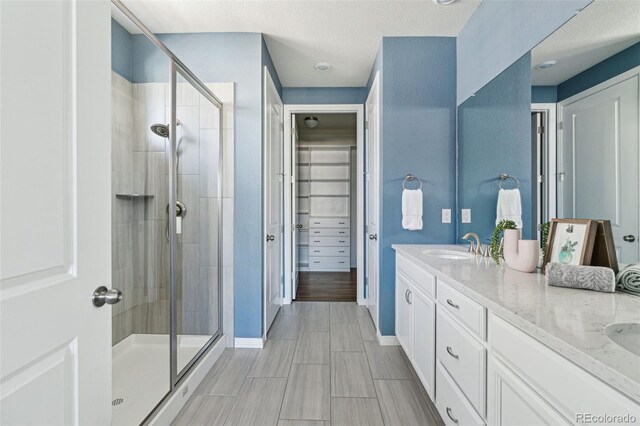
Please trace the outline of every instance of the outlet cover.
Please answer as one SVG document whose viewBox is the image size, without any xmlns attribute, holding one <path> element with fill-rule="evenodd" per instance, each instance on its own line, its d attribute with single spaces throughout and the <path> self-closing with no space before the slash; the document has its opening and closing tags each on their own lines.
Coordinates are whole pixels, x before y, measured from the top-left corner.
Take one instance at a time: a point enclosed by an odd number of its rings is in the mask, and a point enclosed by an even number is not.
<svg viewBox="0 0 640 426">
<path fill-rule="evenodd" d="M 462 209 L 461 212 L 461 222 L 464 223 L 471 223 L 471 209 Z"/>
<path fill-rule="evenodd" d="M 442 209 L 442 214 L 441 212 L 442 218 L 442 223 L 446 224 L 451 223 L 451 209 Z"/>
</svg>

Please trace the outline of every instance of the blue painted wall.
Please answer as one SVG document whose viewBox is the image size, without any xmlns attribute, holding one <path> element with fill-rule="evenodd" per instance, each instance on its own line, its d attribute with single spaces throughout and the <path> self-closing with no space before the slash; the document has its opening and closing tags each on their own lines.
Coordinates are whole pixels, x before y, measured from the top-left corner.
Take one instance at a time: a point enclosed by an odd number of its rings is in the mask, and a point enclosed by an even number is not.
<svg viewBox="0 0 640 426">
<path fill-rule="evenodd" d="M 468 208 L 472 209 L 472 224 L 459 224 L 459 236 L 467 232 L 476 232 L 484 243 L 490 237 L 495 227 L 498 186 L 498 175 L 503 172 L 516 176 L 520 181 L 523 215 L 523 235 L 525 239 L 532 238 L 532 162 L 533 146 L 531 140 L 531 85 L 530 54 L 526 54 L 461 105 L 458 110 L 458 163 L 460 168 L 459 179 L 459 209 Z"/>
<path fill-rule="evenodd" d="M 433 243 L 451 243 L 454 239 L 454 224 L 441 224 L 441 208 L 455 208 L 456 64 L 456 39 L 448 37 L 384 37 L 369 83 L 369 88 L 376 70 L 381 70 L 382 91 L 380 157 L 381 165 L 381 203 L 379 237 L 379 327 L 382 335 L 395 335 L 395 254 L 390 244 Z M 413 173 L 423 180 L 424 202 L 423 231 L 408 231 L 401 228 L 401 207 L 402 181 L 407 173 Z"/>
<path fill-rule="evenodd" d="M 558 85 L 558 102 L 559 102 L 605 81 L 640 65 L 640 43 L 636 43 L 628 48 L 612 56 Z"/>
<path fill-rule="evenodd" d="M 129 81 L 132 81 L 132 37 L 130 33 L 115 20 L 111 18 L 111 58 L 112 70 Z"/>
<path fill-rule="evenodd" d="M 284 104 L 364 104 L 367 92 L 365 87 L 309 87 L 305 88 L 293 87 L 285 87 L 282 91 Z"/>
<path fill-rule="evenodd" d="M 575 11 L 588 5 L 592 0 L 561 0 L 554 1 L 532 0 L 506 1 L 502 0 L 484 0 L 469 20 L 459 35 L 457 41 L 457 103 L 460 104 L 490 81 L 576 14 Z"/>
<path fill-rule="evenodd" d="M 188 34 L 162 34 L 157 36 L 204 82 L 235 82 L 235 179 L 234 202 L 235 228 L 234 232 L 235 256 L 234 276 L 235 290 L 235 332 L 237 337 L 260 337 L 262 333 L 263 304 L 262 269 L 262 67 L 264 62 L 262 34 L 257 33 L 192 33 Z M 169 63 L 163 53 L 143 36 L 134 35 L 132 42 L 134 60 L 132 76 L 134 82 L 167 82 L 169 75 Z"/>
<path fill-rule="evenodd" d="M 557 103 L 557 86 L 532 86 L 531 91 L 532 103 Z"/>
</svg>

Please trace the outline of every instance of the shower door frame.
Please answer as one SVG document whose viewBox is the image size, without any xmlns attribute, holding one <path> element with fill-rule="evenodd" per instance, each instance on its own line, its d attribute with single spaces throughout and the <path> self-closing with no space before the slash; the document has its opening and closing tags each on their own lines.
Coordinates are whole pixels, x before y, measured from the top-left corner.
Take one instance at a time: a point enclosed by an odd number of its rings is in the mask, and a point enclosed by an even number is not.
<svg viewBox="0 0 640 426">
<path fill-rule="evenodd" d="M 169 165 L 169 205 L 176 205 L 177 197 L 177 116 L 177 79 L 179 75 L 190 84 L 219 110 L 218 121 L 218 147 L 217 182 L 217 235 L 218 321 L 218 329 L 184 367 L 181 371 L 177 371 L 178 330 L 177 287 L 177 270 L 178 246 L 176 228 L 176 209 L 168 209 L 168 215 L 170 258 L 169 284 L 170 298 L 169 308 L 170 366 L 170 390 L 148 414 L 143 423 L 147 423 L 167 402 L 175 393 L 183 379 L 187 376 L 203 357 L 223 335 L 223 267 L 223 248 L 222 235 L 223 225 L 222 202 L 222 189 L 223 135 L 222 122 L 223 102 L 164 44 L 119 0 L 111 0 L 112 4 L 130 20 L 150 41 L 166 54 L 170 61 L 170 71 L 171 109 L 169 142 L 170 146 Z"/>
</svg>

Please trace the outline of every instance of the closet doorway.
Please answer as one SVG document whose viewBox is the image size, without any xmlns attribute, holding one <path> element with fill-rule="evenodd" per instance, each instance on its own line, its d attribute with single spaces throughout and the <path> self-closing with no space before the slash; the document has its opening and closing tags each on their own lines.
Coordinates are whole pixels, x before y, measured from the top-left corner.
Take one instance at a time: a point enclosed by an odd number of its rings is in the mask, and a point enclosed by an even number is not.
<svg viewBox="0 0 640 426">
<path fill-rule="evenodd" d="M 363 110 L 361 105 L 285 105 L 285 229 L 285 292 L 284 303 L 295 301 L 339 301 L 364 303 L 363 284 L 363 175 L 362 124 Z"/>
</svg>

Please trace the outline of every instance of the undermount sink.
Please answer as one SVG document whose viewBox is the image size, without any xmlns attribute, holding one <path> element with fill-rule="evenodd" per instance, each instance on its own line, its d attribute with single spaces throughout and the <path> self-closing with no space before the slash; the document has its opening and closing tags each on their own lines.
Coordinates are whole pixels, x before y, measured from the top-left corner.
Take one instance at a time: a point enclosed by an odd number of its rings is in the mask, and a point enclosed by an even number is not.
<svg viewBox="0 0 640 426">
<path fill-rule="evenodd" d="M 614 342 L 620 346 L 637 355 L 640 356 L 640 323 L 614 323 L 605 327 L 605 334 Z"/>
<path fill-rule="evenodd" d="M 453 250 L 439 249 L 429 249 L 421 252 L 425 255 L 443 259 L 454 260 L 458 260 L 473 259 L 475 255 L 468 253 L 460 251 Z"/>
</svg>

